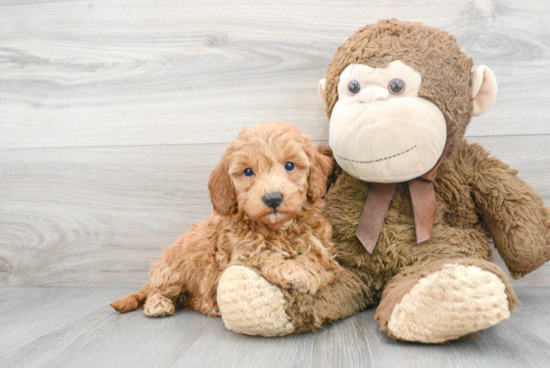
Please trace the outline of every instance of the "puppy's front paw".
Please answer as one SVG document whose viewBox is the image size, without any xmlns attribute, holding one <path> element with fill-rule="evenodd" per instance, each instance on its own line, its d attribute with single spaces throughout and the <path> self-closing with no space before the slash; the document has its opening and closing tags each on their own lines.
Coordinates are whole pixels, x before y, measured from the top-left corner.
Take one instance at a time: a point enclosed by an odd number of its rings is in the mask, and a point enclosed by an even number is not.
<svg viewBox="0 0 550 368">
<path fill-rule="evenodd" d="M 310 281 L 309 276 L 306 271 L 298 267 L 292 265 L 288 265 L 280 268 L 279 267 L 280 273 L 278 278 L 278 282 L 281 287 L 288 289 L 294 289 L 301 292 L 306 293 L 310 292 L 314 294 L 317 290 L 317 287 L 313 285 Z"/>
<path fill-rule="evenodd" d="M 169 316 L 174 314 L 175 308 L 173 302 L 169 299 L 157 293 L 148 295 L 147 299 L 144 306 L 144 314 L 150 317 L 160 317 Z"/>
</svg>

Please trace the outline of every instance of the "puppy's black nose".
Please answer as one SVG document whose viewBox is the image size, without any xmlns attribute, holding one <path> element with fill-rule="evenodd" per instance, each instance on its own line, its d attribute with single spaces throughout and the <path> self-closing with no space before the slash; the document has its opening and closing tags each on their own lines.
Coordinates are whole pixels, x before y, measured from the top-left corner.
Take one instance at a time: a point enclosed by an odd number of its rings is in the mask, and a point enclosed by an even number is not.
<svg viewBox="0 0 550 368">
<path fill-rule="evenodd" d="M 283 195 L 279 192 L 275 192 L 273 193 L 269 193 L 265 194 L 263 198 L 263 202 L 269 207 L 274 209 L 276 208 L 282 203 L 283 199 Z"/>
</svg>

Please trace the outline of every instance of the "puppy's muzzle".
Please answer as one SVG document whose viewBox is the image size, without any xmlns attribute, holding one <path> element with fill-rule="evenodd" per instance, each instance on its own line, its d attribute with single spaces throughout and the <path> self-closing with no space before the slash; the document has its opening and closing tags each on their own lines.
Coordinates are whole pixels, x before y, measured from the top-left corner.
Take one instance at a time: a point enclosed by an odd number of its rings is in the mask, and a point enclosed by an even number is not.
<svg viewBox="0 0 550 368">
<path fill-rule="evenodd" d="M 274 192 L 272 193 L 268 193 L 264 195 L 263 200 L 264 204 L 269 207 L 275 209 L 282 203 L 283 199 L 283 195 L 279 192 Z"/>
</svg>

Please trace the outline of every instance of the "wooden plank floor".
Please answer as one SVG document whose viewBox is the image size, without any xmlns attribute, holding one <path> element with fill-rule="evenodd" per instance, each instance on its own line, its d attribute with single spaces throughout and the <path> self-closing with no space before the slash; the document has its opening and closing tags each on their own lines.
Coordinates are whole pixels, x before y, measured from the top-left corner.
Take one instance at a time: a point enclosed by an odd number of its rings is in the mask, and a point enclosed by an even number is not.
<svg viewBox="0 0 550 368">
<path fill-rule="evenodd" d="M 380 332 L 374 319 L 374 310 L 369 310 L 315 332 L 280 338 L 264 338 L 235 334 L 225 329 L 220 318 L 207 317 L 196 312 L 179 310 L 173 317 L 154 319 L 144 316 L 141 310 L 121 315 L 111 309 L 106 302 L 134 290 L 127 288 L 8 288 L 0 289 L 0 366 L 4 368 L 39 367 L 231 367 L 239 368 L 256 367 L 386 367 L 390 368 L 409 367 L 500 367 L 547 367 L 550 360 L 550 289 L 541 287 L 526 287 L 518 290 L 518 295 L 523 303 L 509 319 L 494 327 L 482 332 L 475 338 L 443 345 L 426 345 L 398 342 L 390 339 Z"/>
</svg>

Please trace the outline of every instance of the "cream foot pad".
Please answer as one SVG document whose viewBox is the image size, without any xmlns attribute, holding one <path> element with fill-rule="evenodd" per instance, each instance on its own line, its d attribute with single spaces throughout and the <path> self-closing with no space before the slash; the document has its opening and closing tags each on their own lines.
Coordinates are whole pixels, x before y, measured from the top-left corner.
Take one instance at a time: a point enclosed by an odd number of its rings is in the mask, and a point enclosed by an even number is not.
<svg viewBox="0 0 550 368">
<path fill-rule="evenodd" d="M 161 317 L 173 315 L 175 310 L 174 306 L 171 300 L 165 297 L 160 294 L 150 294 L 147 298 L 144 307 L 144 314 L 150 317 Z"/>
<path fill-rule="evenodd" d="M 503 281 L 495 274 L 475 266 L 468 266 L 457 264 L 447 264 L 444 268 L 421 279 L 393 310 L 388 326 L 392 334 L 399 339 L 428 343 L 438 343 L 452 340 L 471 333 L 476 332 L 494 325 L 510 316 L 509 304 Z"/>
<path fill-rule="evenodd" d="M 276 287 L 247 267 L 241 266 L 232 266 L 223 273 L 218 286 L 217 299 L 221 314 L 226 328 L 234 332 L 252 335 L 273 336 L 287 335 L 294 331 L 294 327 L 285 312 L 285 301 L 283 293 Z"/>
</svg>

